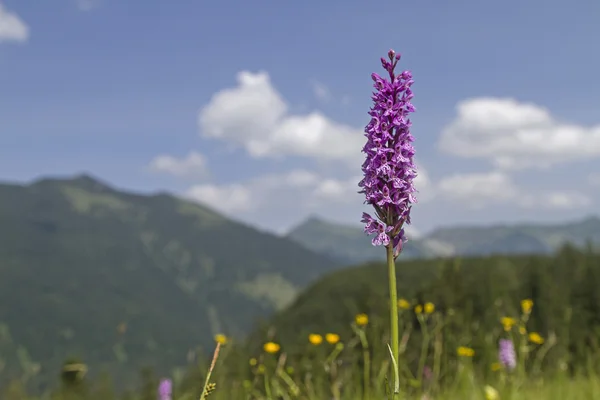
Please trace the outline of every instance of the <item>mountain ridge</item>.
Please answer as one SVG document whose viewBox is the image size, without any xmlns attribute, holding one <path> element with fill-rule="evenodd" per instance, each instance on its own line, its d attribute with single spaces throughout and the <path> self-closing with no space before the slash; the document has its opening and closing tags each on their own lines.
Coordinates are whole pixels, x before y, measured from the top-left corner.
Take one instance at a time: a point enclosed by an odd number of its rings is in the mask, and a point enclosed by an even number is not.
<svg viewBox="0 0 600 400">
<path fill-rule="evenodd" d="M 191 349 L 212 347 L 214 334 L 221 333 L 234 337 L 244 336 L 259 320 L 288 305 L 305 286 L 325 273 L 339 268 L 340 264 L 331 258 L 315 253 L 292 241 L 232 220 L 205 206 L 163 193 L 147 195 L 121 191 L 87 175 L 69 178 L 50 178 L 38 179 L 28 184 L 0 184 L 0 355 L 0 368 L 41 362 L 45 370 L 56 368 L 68 355 L 77 354 L 91 364 L 126 370 L 134 363 L 158 362 L 170 367 L 183 362 Z"/>
<path fill-rule="evenodd" d="M 553 252 L 566 243 L 571 243 L 579 247 L 585 246 L 587 242 L 600 243 L 600 218 L 594 214 L 577 220 L 559 223 L 538 223 L 502 224 L 483 226 L 471 225 L 437 228 L 427 234 L 414 238 L 409 238 L 402 255 L 403 258 L 429 258 L 433 257 L 501 254 L 547 254 Z M 382 260 L 384 256 L 382 250 L 374 247 L 360 225 L 335 223 L 315 216 L 311 216 L 290 230 L 285 236 L 315 251 L 331 256 L 349 264 L 354 264 Z"/>
</svg>

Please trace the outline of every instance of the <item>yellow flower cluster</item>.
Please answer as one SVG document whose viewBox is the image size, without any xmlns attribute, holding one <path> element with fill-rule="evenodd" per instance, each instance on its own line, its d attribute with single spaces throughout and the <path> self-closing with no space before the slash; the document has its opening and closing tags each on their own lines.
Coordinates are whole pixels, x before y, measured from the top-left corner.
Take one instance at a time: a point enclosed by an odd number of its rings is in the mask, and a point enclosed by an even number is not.
<svg viewBox="0 0 600 400">
<path fill-rule="evenodd" d="M 308 339 L 309 343 L 316 346 L 321 344 L 324 339 L 327 343 L 331 344 L 335 344 L 339 342 L 341 337 L 337 334 L 333 333 L 327 333 L 323 339 L 322 335 L 314 333 L 312 333 L 308 335 Z"/>
<path fill-rule="evenodd" d="M 521 301 L 521 308 L 523 313 L 527 315 L 529 315 L 530 314 L 534 304 L 533 300 L 529 299 L 525 299 Z"/>
<path fill-rule="evenodd" d="M 323 342 L 323 338 L 321 335 L 312 333 L 314 334 L 309 334 L 308 339 L 311 344 L 317 346 L 315 345 L 319 345 Z"/>
<path fill-rule="evenodd" d="M 523 336 L 527 335 L 529 342 L 540 345 L 544 343 L 544 338 L 540 334 L 536 332 L 532 332 L 528 334 L 525 325 L 532 310 L 534 304 L 533 300 L 529 299 L 524 299 L 520 301 L 523 317 L 521 321 L 518 326 L 519 334 Z M 511 331 L 514 326 L 517 325 L 517 321 L 513 317 L 506 316 L 502 317 L 500 321 L 503 326 L 504 330 L 508 332 Z"/>
<path fill-rule="evenodd" d="M 357 314 L 355 318 L 355 321 L 358 326 L 365 326 L 368 324 L 369 320 L 368 315 L 363 313 L 359 314 Z"/>
<path fill-rule="evenodd" d="M 463 346 L 461 346 L 457 348 L 457 354 L 462 357 L 472 357 L 475 355 L 475 351 L 471 348 Z"/>
<path fill-rule="evenodd" d="M 409 301 L 403 298 L 400 298 L 397 303 L 398 304 L 398 308 L 402 309 L 407 310 L 411 307 L 411 305 Z"/>
<path fill-rule="evenodd" d="M 416 305 L 414 308 L 414 312 L 418 315 L 423 313 L 427 314 L 431 314 L 435 311 L 435 307 L 434 303 L 430 302 L 427 302 L 422 305 Z"/>
<path fill-rule="evenodd" d="M 218 344 L 225 345 L 228 341 L 228 339 L 226 335 L 222 334 L 216 334 L 214 337 L 215 342 L 220 343 Z"/>
<path fill-rule="evenodd" d="M 528 336 L 529 341 L 535 344 L 536 344 L 540 345 L 544 343 L 545 340 L 544 339 L 539 333 L 535 332 L 531 332 Z"/>
<path fill-rule="evenodd" d="M 502 324 L 505 331 L 509 332 L 516 323 L 516 321 L 514 318 L 510 317 L 504 317 L 502 318 L 501 319 L 501 324 Z"/>
<path fill-rule="evenodd" d="M 280 349 L 280 345 L 274 342 L 268 342 L 264 344 L 263 349 L 266 352 L 272 354 L 277 353 Z"/>
</svg>

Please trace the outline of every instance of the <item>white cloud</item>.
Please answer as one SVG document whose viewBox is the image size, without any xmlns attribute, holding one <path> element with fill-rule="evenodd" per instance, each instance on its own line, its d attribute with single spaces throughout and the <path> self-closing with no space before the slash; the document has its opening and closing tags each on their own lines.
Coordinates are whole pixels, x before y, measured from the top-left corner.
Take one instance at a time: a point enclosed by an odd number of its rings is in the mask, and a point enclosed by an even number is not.
<svg viewBox="0 0 600 400">
<path fill-rule="evenodd" d="M 221 186 L 210 184 L 203 184 L 191 187 L 186 193 L 187 198 L 198 201 L 224 213 L 231 216 L 235 216 L 235 213 L 252 210 L 255 205 L 253 202 L 253 194 L 250 189 L 240 184 L 233 184 Z"/>
<path fill-rule="evenodd" d="M 457 107 L 457 117 L 443 130 L 438 147 L 443 151 L 460 157 L 489 159 L 495 166 L 501 169 L 536 168 L 546 168 L 556 164 L 592 158 L 600 157 L 600 125 L 586 127 L 560 122 L 553 118 L 545 108 L 529 103 L 521 103 L 513 99 L 485 98 L 476 98 L 460 102 Z"/>
<path fill-rule="evenodd" d="M 221 185 L 212 183 L 194 185 L 184 193 L 185 197 L 205 204 L 231 217 L 261 226 L 269 226 L 278 231 L 283 231 L 309 215 L 317 214 L 327 219 L 347 223 L 353 221 L 358 227 L 362 211 L 372 211 L 371 207 L 364 205 L 364 195 L 358 193 L 361 176 L 355 176 L 339 179 L 324 176 L 316 172 L 303 169 L 297 169 L 286 172 L 267 174 L 247 181 Z"/>
<path fill-rule="evenodd" d="M 268 74 L 264 72 L 254 74 L 243 70 L 237 75 L 238 87 L 225 89 L 215 94 L 209 103 L 200 111 L 198 120 L 203 136 L 224 140 L 243 146 L 250 155 L 256 158 L 274 157 L 292 155 L 324 160 L 346 161 L 351 165 L 360 165 L 363 156 L 360 152 L 365 140 L 362 131 L 331 120 L 317 111 L 303 115 L 290 115 L 288 105 L 271 84 Z"/>
<path fill-rule="evenodd" d="M 25 22 L 16 14 L 5 9 L 3 5 L 0 2 L 0 43 L 5 42 L 25 42 L 29 37 L 29 28 Z"/>
<path fill-rule="evenodd" d="M 181 177 L 185 176 L 204 177 L 208 176 L 208 170 L 206 160 L 202 154 L 192 151 L 185 158 L 180 159 L 167 155 L 161 155 L 154 158 L 148 167 L 153 171 L 166 173 Z"/>
<path fill-rule="evenodd" d="M 347 179 L 327 179 L 312 171 L 298 169 L 282 173 L 274 173 L 258 177 L 245 182 L 219 185 L 210 183 L 194 185 L 183 195 L 188 198 L 206 204 L 227 215 L 253 223 L 269 221 L 271 226 L 282 228 L 288 227 L 310 214 L 317 212 L 324 216 L 331 215 L 337 217 L 355 214 L 359 222 L 363 198 L 358 192 L 359 177 L 354 177 Z"/>
<path fill-rule="evenodd" d="M 90 11 L 96 8 L 100 5 L 101 0 L 75 0 L 75 3 L 78 9 L 85 12 Z"/>
<path fill-rule="evenodd" d="M 417 164 L 417 176 L 414 181 L 414 185 L 417 192 L 416 196 L 419 203 L 423 203 L 429 201 L 434 198 L 435 194 L 435 189 L 429 177 L 429 175 L 425 169 Z"/>
<path fill-rule="evenodd" d="M 328 87 L 321 83 L 317 81 L 311 81 L 313 92 L 316 98 L 321 101 L 326 103 L 330 101 L 332 97 L 331 92 Z"/>
<path fill-rule="evenodd" d="M 548 191 L 534 192 L 518 186 L 512 181 L 508 175 L 500 171 L 493 171 L 486 173 L 454 174 L 441 180 L 436 186 L 436 192 L 440 197 L 460 202 L 468 207 L 479 209 L 500 204 L 511 204 L 521 208 L 532 208 L 536 207 L 548 209 L 574 209 L 591 205 L 591 199 L 584 194 L 574 191 Z"/>
<path fill-rule="evenodd" d="M 437 184 L 437 190 L 441 196 L 457 200 L 466 201 L 477 207 L 489 202 L 513 200 L 516 196 L 518 192 L 508 176 L 501 172 L 492 172 L 489 173 L 454 174 L 443 179 Z"/>
<path fill-rule="evenodd" d="M 592 200 L 587 196 L 581 193 L 575 192 L 551 192 L 546 194 L 542 194 L 538 200 L 537 204 L 532 205 L 535 207 L 540 203 L 542 207 L 554 209 L 575 209 L 581 207 L 586 207 L 592 204 Z"/>
</svg>

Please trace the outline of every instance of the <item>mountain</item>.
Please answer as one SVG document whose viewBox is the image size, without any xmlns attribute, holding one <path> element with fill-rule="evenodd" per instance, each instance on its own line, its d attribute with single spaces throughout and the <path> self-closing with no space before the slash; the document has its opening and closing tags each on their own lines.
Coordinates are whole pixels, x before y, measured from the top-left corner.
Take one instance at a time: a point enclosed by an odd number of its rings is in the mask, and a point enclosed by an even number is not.
<svg viewBox="0 0 600 400">
<path fill-rule="evenodd" d="M 22 369 L 43 370 L 56 366 L 71 354 L 81 357 L 90 364 L 129 367 L 143 363 L 159 363 L 165 367 L 184 362 L 189 349 L 212 346 L 213 335 L 220 332 L 234 336 L 245 334 L 257 321 L 288 305 L 303 287 L 326 272 L 336 269 L 339 263 L 310 251 L 294 242 L 230 220 L 208 208 L 165 194 L 141 195 L 119 191 L 90 176 L 83 175 L 70 179 L 43 179 L 28 185 L 0 184 L 0 355 L 0 371 L 20 364 Z"/>
<path fill-rule="evenodd" d="M 380 247 L 372 246 L 370 238 L 365 234 L 360 226 L 353 226 L 331 223 L 313 216 L 309 218 L 304 222 L 291 230 L 286 237 L 314 251 L 334 258 L 346 264 L 357 264 L 370 261 L 385 260 L 385 251 Z M 403 257 L 416 258 L 426 257 L 435 254 L 420 242 L 409 240 L 403 250 Z"/>
<path fill-rule="evenodd" d="M 564 224 L 548 225 L 524 224 L 509 226 L 473 227 L 454 227 L 438 229 L 421 238 L 409 239 L 402 254 L 401 258 L 423 258 L 458 255 L 525 254 L 548 254 L 567 242 L 579 247 L 584 246 L 587 242 L 600 243 L 600 217 L 590 217 L 583 220 Z M 348 265 L 384 259 L 386 253 L 380 248 L 372 246 L 369 238 L 363 232 L 362 227 L 332 223 L 315 217 L 311 217 L 290 231 L 286 236 L 312 250 L 334 258 Z"/>
</svg>

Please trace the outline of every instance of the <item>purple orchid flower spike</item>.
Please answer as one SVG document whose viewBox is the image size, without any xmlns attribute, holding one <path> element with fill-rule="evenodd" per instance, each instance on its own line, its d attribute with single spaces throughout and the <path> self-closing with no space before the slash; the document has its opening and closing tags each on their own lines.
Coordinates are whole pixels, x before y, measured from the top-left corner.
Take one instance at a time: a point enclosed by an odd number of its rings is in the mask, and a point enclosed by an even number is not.
<svg viewBox="0 0 600 400">
<path fill-rule="evenodd" d="M 413 182 L 416 177 L 416 167 L 413 161 L 414 151 L 412 144 L 414 139 L 410 132 L 411 122 L 407 115 L 415 111 L 410 101 L 414 97 L 410 88 L 413 83 L 411 72 L 405 71 L 399 74 L 394 73 L 396 66 L 401 57 L 391 49 L 388 54 L 389 61 L 381 58 L 382 65 L 389 75 L 389 79 L 382 77 L 375 73 L 371 74 L 376 92 L 372 95 L 373 105 L 369 112 L 371 119 L 365 129 L 367 142 L 361 151 L 367 155 L 362 167 L 364 177 L 358 185 L 365 196 L 365 203 L 374 206 L 376 218 L 364 212 L 362 221 L 365 225 L 365 233 L 377 235 L 371 240 L 373 245 L 394 246 L 394 258 L 398 257 L 406 240 L 403 228 L 404 223 L 410 224 L 411 204 L 416 203 L 415 190 Z"/>
<path fill-rule="evenodd" d="M 509 339 L 500 339 L 499 344 L 499 350 L 498 355 L 501 366 L 502 365 L 508 370 L 515 370 L 517 363 L 516 353 L 513 341 Z"/>
<path fill-rule="evenodd" d="M 159 400 L 172 400 L 172 381 L 169 379 L 161 379 L 160 383 L 158 388 Z"/>
</svg>

